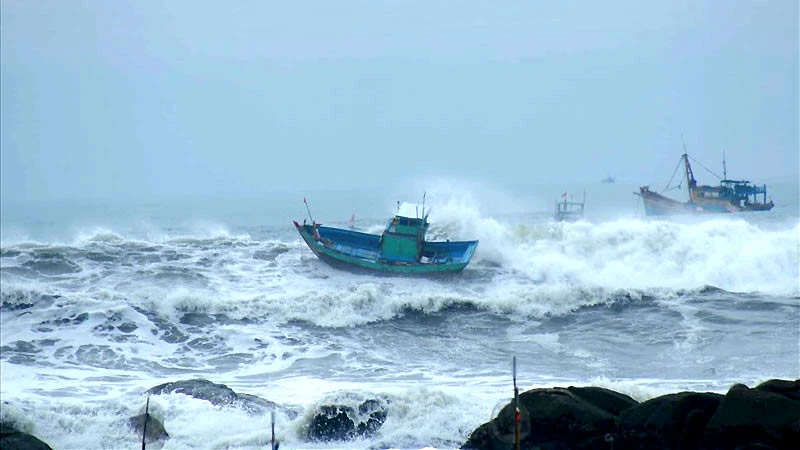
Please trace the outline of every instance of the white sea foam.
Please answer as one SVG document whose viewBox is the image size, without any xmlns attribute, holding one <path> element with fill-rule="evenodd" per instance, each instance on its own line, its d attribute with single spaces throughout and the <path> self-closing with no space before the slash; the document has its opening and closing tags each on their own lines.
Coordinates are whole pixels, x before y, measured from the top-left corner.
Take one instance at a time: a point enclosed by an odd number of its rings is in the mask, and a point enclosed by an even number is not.
<svg viewBox="0 0 800 450">
<path fill-rule="evenodd" d="M 621 297 L 666 296 L 711 285 L 733 292 L 752 292 L 798 296 L 798 247 L 800 224 L 784 230 L 764 230 L 741 219 L 716 219 L 690 224 L 632 219 L 598 223 L 582 222 L 567 224 L 544 223 L 527 225 L 504 223 L 492 218 L 482 218 L 478 210 L 459 200 L 439 207 L 441 232 L 452 238 L 480 238 L 478 252 L 458 283 L 442 280 L 386 278 L 343 272 L 320 263 L 299 240 L 293 242 L 238 240 L 239 245 L 228 246 L 187 238 L 169 245 L 158 244 L 148 265 L 130 266 L 82 259 L 81 247 L 102 241 L 104 245 L 120 246 L 129 241 L 111 231 L 95 232 L 81 246 L 69 248 L 71 261 L 82 269 L 79 273 L 63 275 L 76 280 L 74 295 L 101 298 L 123 297 L 134 303 L 149 304 L 166 315 L 189 312 L 222 313 L 238 317 L 271 317 L 279 319 L 308 321 L 323 326 L 348 326 L 389 319 L 408 310 L 434 311 L 466 302 L 491 311 L 535 317 L 564 314 L 586 306 L 612 302 Z M 3 294 L 7 300 L 15 285 L 36 284 L 42 292 L 55 291 L 49 284 L 4 273 Z M 26 264 L 30 257 L 3 258 L 3 270 Z M 272 255 L 266 262 L 257 252 Z"/>
</svg>

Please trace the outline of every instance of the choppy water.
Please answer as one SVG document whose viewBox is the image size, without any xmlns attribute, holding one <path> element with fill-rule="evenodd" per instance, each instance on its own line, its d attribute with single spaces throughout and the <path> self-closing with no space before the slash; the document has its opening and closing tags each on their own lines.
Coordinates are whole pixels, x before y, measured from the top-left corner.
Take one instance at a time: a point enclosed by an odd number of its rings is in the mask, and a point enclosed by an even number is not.
<svg viewBox="0 0 800 450">
<path fill-rule="evenodd" d="M 324 265 L 306 248 L 287 220 L 304 215 L 302 202 L 276 201 L 259 210 L 214 202 L 176 207 L 90 206 L 4 209 L 0 262 L 0 390 L 5 414 L 35 423 L 34 434 L 57 448 L 131 448 L 138 440 L 122 423 L 144 404 L 143 391 L 160 383 L 199 377 L 277 402 L 300 415 L 279 412 L 277 428 L 282 448 L 457 447 L 511 395 L 510 366 L 512 354 L 519 358 L 521 388 L 593 384 L 619 390 L 640 399 L 686 389 L 724 392 L 733 383 L 800 377 L 800 230 L 794 194 L 768 214 L 651 220 L 638 216 L 634 203 L 625 196 L 620 208 L 588 208 L 587 220 L 569 224 L 552 223 L 548 211 L 495 214 L 477 199 L 433 194 L 432 238 L 481 239 L 473 261 L 461 276 L 436 280 L 378 277 L 343 272 Z M 152 397 L 172 438 L 164 448 L 255 448 L 268 443 L 269 418 L 175 394 Z M 357 405 L 366 398 L 379 398 L 387 404 L 388 418 L 375 439 L 345 443 L 306 443 L 305 428 L 318 405 L 337 403 Z M 315 213 L 317 219 L 332 225 L 344 225 L 358 199 L 351 196 Z M 356 222 L 361 229 L 378 232 L 391 209 L 374 200 Z"/>
</svg>

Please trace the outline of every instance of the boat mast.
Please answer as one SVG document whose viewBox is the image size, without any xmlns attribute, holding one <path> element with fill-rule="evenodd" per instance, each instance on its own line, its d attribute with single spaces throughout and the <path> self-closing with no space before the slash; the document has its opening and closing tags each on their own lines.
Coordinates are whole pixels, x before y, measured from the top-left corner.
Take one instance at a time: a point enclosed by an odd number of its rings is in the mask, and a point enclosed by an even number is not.
<svg viewBox="0 0 800 450">
<path fill-rule="evenodd" d="M 727 176 L 726 160 L 725 156 L 725 152 L 723 149 L 723 179 L 726 180 L 728 179 Z"/>
<path fill-rule="evenodd" d="M 685 175 L 687 183 L 687 187 L 691 200 L 691 194 L 697 183 L 695 179 L 688 159 L 688 155 L 683 137 L 683 135 L 681 135 L 684 151 L 682 158 L 684 163 L 685 169 Z"/>
</svg>

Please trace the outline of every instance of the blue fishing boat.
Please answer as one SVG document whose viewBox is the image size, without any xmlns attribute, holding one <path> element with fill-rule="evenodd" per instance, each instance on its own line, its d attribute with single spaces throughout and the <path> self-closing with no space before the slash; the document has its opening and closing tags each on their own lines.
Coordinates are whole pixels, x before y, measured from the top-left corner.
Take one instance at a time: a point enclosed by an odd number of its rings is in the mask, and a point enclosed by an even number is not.
<svg viewBox="0 0 800 450">
<path fill-rule="evenodd" d="M 767 202 L 767 190 L 766 185 L 755 185 L 746 180 L 736 180 L 728 179 L 725 159 L 723 154 L 723 176 L 718 186 L 698 185 L 692 170 L 688 154 L 684 151 L 678 166 L 673 174 L 673 178 L 680 164 L 684 164 L 684 175 L 689 197 L 689 202 L 680 202 L 653 191 L 647 186 L 640 187 L 640 192 L 634 194 L 642 198 L 646 215 L 651 216 L 682 214 L 726 213 L 753 211 L 767 211 L 773 208 L 774 204 L 771 200 Z M 665 189 L 669 190 L 672 178 Z"/>
<path fill-rule="evenodd" d="M 312 252 L 323 261 L 335 267 L 359 271 L 390 274 L 417 275 L 451 274 L 460 272 L 467 266 L 478 244 L 478 241 L 426 241 L 426 234 L 429 226 L 427 213 L 416 205 L 408 203 L 400 204 L 396 213 L 387 223 L 381 235 L 365 233 L 353 230 L 323 226 L 312 219 L 312 224 L 294 222 L 295 227 Z"/>
</svg>

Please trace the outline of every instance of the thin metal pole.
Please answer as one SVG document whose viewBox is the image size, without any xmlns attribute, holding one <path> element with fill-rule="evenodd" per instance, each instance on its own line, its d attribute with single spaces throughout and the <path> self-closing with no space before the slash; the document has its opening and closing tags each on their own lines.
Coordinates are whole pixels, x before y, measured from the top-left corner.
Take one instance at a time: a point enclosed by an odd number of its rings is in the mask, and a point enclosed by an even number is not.
<svg viewBox="0 0 800 450">
<path fill-rule="evenodd" d="M 512 374 L 514 391 L 515 413 L 515 449 L 520 450 L 521 419 L 519 404 L 519 393 L 516 381 L 517 373 L 517 366 L 516 355 L 513 358 L 513 376 Z"/>
<path fill-rule="evenodd" d="M 142 445 L 142 450 L 146 450 L 146 444 L 145 440 L 146 434 L 147 424 L 149 417 L 149 395 L 148 395 L 146 403 L 146 408 L 144 422 L 143 428 Z"/>
<path fill-rule="evenodd" d="M 277 448 L 275 444 L 275 413 L 273 410 L 271 413 L 271 450 L 277 450 Z"/>
<path fill-rule="evenodd" d="M 310 219 L 311 219 L 313 225 L 314 222 L 315 223 L 311 214 L 309 206 L 305 197 L 304 198 L 304 202 L 307 209 L 308 214 Z"/>
</svg>

